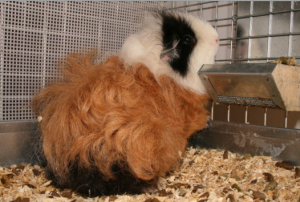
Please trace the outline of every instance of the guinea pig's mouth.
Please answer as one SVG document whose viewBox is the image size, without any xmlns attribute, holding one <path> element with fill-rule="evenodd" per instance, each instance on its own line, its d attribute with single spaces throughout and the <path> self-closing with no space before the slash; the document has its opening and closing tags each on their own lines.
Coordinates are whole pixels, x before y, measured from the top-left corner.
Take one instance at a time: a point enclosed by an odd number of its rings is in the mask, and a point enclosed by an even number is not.
<svg viewBox="0 0 300 202">
<path fill-rule="evenodd" d="M 165 52 L 167 53 L 163 53 L 160 55 L 160 59 L 164 61 L 168 61 L 172 58 L 169 56 L 169 52 Z"/>
</svg>

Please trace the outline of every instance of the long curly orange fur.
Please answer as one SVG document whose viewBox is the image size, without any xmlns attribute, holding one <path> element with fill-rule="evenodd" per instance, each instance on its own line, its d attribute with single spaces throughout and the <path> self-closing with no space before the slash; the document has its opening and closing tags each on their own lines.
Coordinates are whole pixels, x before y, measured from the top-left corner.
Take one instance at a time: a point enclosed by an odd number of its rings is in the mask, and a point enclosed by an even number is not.
<svg viewBox="0 0 300 202">
<path fill-rule="evenodd" d="M 93 64 L 94 54 L 90 53 L 85 55 L 75 54 L 69 55 L 64 66 L 64 80 L 43 89 L 32 101 L 35 112 L 43 117 L 40 126 L 42 132 L 44 153 L 50 167 L 63 181 L 68 173 L 68 166 L 77 161 L 81 167 L 88 168 L 94 165 L 108 180 L 115 178 L 110 169 L 114 163 L 126 162 L 131 173 L 139 179 L 144 180 L 151 180 L 175 168 L 180 160 L 180 152 L 184 151 L 189 137 L 196 131 L 205 128 L 207 120 L 207 112 L 205 108 L 208 99 L 207 95 L 201 95 L 181 87 L 169 77 L 162 75 L 156 79 L 146 66 L 139 64 L 127 68 L 117 56 L 113 56 L 100 64 Z"/>
</svg>

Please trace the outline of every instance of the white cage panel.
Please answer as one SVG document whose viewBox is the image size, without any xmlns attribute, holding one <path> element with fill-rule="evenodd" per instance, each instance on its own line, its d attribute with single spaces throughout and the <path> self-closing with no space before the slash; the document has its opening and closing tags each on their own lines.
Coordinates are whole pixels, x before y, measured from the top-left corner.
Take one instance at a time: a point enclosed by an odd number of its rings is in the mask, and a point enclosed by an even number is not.
<svg viewBox="0 0 300 202">
<path fill-rule="evenodd" d="M 103 58 L 110 54 L 117 53 L 126 37 L 139 29 L 139 25 L 144 17 L 145 12 L 162 6 L 162 2 L 72 2 L 68 1 L 62 2 L 54 2 L 46 1 L 44 2 L 0 2 L 0 121 L 32 120 L 36 118 L 28 107 L 28 105 L 33 95 L 46 85 L 59 78 L 60 73 L 56 69 L 57 64 L 66 54 L 76 51 L 85 51 L 96 47 Z"/>
</svg>

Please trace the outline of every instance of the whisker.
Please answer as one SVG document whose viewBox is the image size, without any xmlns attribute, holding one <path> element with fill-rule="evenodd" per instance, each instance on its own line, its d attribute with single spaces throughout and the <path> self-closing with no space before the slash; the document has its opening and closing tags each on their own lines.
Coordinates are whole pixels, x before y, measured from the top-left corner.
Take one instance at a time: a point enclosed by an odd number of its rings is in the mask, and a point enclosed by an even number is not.
<svg viewBox="0 0 300 202">
<path fill-rule="evenodd" d="M 172 50 L 175 49 L 178 44 L 179 44 L 180 40 L 178 40 L 176 44 L 172 45 L 174 46 L 169 49 L 165 49 L 167 50 L 162 51 L 162 55 L 163 54 Z"/>
</svg>

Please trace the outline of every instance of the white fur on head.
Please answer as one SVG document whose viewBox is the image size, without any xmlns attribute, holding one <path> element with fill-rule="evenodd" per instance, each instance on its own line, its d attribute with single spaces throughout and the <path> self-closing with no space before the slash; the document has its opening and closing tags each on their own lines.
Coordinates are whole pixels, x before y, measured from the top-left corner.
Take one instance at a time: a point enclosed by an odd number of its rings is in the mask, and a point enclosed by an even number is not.
<svg viewBox="0 0 300 202">
<path fill-rule="evenodd" d="M 171 11 L 170 14 L 176 18 L 180 17 L 185 19 L 189 23 L 197 38 L 197 43 L 189 59 L 187 76 L 183 76 L 173 70 L 167 61 L 160 58 L 163 49 L 162 38 L 162 18 L 157 15 L 156 13 L 148 15 L 140 32 L 132 35 L 127 38 L 120 52 L 120 58 L 129 66 L 139 63 L 145 64 L 155 76 L 157 79 L 159 75 L 164 74 L 171 77 L 180 85 L 193 90 L 201 94 L 206 93 L 206 90 L 199 77 L 197 72 L 203 64 L 214 64 L 214 57 L 218 48 L 218 35 L 215 29 L 210 24 L 199 18 L 190 14 Z"/>
</svg>

